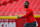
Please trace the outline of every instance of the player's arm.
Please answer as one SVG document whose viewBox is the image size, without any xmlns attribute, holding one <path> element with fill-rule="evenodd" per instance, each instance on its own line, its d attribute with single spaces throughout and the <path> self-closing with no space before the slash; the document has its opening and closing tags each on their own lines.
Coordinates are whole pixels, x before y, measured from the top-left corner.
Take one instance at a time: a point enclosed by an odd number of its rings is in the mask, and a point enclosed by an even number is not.
<svg viewBox="0 0 40 27">
<path fill-rule="evenodd" d="M 31 12 L 27 12 L 26 15 L 22 16 L 18 16 L 18 18 L 27 18 L 30 13 Z"/>
<path fill-rule="evenodd" d="M 26 13 L 27 14 L 23 16 L 19 16 L 19 18 L 26 18 L 30 16 L 28 15 L 32 15 L 30 14 L 34 11 L 30 10 Z"/>
<path fill-rule="evenodd" d="M 28 11 L 26 14 L 26 15 L 23 16 L 23 18 L 27 18 L 30 14 L 32 12 Z"/>
</svg>

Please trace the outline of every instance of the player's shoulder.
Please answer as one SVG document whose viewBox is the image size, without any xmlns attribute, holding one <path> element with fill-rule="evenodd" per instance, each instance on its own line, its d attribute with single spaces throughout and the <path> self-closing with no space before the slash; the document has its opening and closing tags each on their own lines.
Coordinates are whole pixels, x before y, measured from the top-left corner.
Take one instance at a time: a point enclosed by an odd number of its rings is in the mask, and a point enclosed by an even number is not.
<svg viewBox="0 0 40 27">
<path fill-rule="evenodd" d="M 32 8 L 30 7 L 27 8 L 29 9 L 27 10 L 32 11 Z"/>
</svg>

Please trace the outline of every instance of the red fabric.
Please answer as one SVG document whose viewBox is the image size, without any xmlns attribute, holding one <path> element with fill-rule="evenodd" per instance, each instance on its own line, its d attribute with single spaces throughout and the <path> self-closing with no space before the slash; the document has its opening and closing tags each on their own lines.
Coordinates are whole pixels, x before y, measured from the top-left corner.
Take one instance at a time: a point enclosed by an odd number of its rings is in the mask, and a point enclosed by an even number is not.
<svg viewBox="0 0 40 27">
<path fill-rule="evenodd" d="M 35 19 L 33 15 L 33 10 L 32 9 L 28 7 L 26 11 L 26 15 L 23 16 L 24 19 L 26 16 L 27 20 L 27 23 L 31 23 L 35 21 Z"/>
<path fill-rule="evenodd" d="M 1 3 L 0 5 L 1 7 Z"/>
</svg>

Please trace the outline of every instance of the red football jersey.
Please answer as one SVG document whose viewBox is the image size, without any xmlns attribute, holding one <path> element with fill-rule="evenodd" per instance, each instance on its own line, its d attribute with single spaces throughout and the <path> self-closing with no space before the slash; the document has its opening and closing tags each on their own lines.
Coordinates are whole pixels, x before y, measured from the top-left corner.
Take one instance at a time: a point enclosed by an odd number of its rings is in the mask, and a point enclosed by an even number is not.
<svg viewBox="0 0 40 27">
<path fill-rule="evenodd" d="M 28 7 L 26 11 L 26 15 L 23 16 L 24 19 L 26 16 L 27 20 L 27 23 L 31 23 L 35 21 L 35 19 L 33 15 L 33 10 L 32 9 Z"/>
</svg>

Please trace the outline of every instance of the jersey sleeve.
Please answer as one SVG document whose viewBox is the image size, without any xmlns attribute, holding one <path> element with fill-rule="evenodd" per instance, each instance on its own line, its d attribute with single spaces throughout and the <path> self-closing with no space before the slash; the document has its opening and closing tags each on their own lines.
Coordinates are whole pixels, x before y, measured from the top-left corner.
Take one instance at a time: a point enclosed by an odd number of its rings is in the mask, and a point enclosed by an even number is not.
<svg viewBox="0 0 40 27">
<path fill-rule="evenodd" d="M 29 14 L 30 16 L 33 11 L 31 9 L 29 10 L 25 13 L 27 14 L 22 17 L 25 18 L 29 17 Z"/>
</svg>

